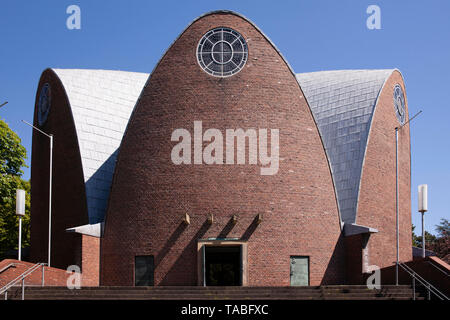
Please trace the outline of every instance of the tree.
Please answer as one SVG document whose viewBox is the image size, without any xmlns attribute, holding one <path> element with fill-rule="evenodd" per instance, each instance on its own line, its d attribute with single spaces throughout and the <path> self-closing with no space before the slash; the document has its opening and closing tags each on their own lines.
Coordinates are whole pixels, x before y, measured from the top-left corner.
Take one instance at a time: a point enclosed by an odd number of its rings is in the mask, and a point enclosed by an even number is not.
<svg viewBox="0 0 450 320">
<path fill-rule="evenodd" d="M 0 261 L 4 258 L 7 251 L 18 249 L 18 218 L 15 214 L 15 207 L 16 189 L 24 189 L 26 192 L 26 214 L 22 220 L 22 247 L 29 246 L 30 242 L 30 182 L 26 181 L 21 178 L 23 174 L 22 168 L 27 167 L 25 163 L 26 156 L 26 149 L 22 146 L 21 141 L 17 134 L 9 128 L 10 127 L 0 118 Z"/>
<path fill-rule="evenodd" d="M 436 230 L 438 234 L 437 240 L 430 244 L 430 250 L 434 251 L 438 257 L 445 261 L 445 262 L 450 263 L 450 229 L 449 222 L 446 218 L 441 218 L 439 225 L 436 225 Z"/>
<path fill-rule="evenodd" d="M 421 243 L 421 241 L 419 241 L 419 237 L 414 232 L 416 227 L 413 223 L 412 225 L 412 246 L 419 247 L 420 247 Z"/>
<path fill-rule="evenodd" d="M 422 247 L 422 235 L 419 236 L 414 233 L 416 226 L 412 224 L 412 245 L 416 247 Z M 425 236 L 426 244 L 435 242 L 436 240 L 436 236 L 426 231 L 425 232 Z"/>
<path fill-rule="evenodd" d="M 432 234 L 427 231 L 425 231 L 425 241 L 426 247 L 430 244 L 434 243 L 437 240 L 436 236 Z M 417 236 L 417 240 L 419 244 L 419 247 L 422 247 L 422 236 L 420 235 L 421 236 Z"/>
<path fill-rule="evenodd" d="M 446 218 L 441 218 L 439 225 L 436 225 L 437 237 L 425 231 L 426 249 L 435 252 L 436 256 L 448 263 L 450 263 L 450 235 L 449 222 Z M 413 246 L 422 247 L 422 236 L 417 236 L 414 232 L 416 226 L 412 225 L 412 236 Z"/>
<path fill-rule="evenodd" d="M 439 239 L 440 238 L 450 236 L 450 223 L 447 219 L 443 218 L 441 218 L 440 223 L 439 225 L 436 225 L 436 229 L 435 230 L 437 231 Z"/>
</svg>

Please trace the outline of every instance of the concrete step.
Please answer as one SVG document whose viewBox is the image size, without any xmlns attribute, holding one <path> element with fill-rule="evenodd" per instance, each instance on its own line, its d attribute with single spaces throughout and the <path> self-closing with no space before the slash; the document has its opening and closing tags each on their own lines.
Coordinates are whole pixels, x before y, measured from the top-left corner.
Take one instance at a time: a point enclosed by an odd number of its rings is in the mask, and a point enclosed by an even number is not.
<svg viewBox="0 0 450 320">
<path fill-rule="evenodd" d="M 55 299 L 62 300 L 66 299 L 97 300 L 153 300 L 245 300 L 249 299 L 256 300 L 260 299 L 275 300 L 305 300 L 318 299 L 351 300 L 396 299 L 401 300 L 414 298 L 412 288 L 407 286 L 384 286 L 379 290 L 371 290 L 364 286 L 337 286 L 293 287 L 193 287 L 182 286 L 178 287 L 89 287 L 71 290 L 65 287 L 25 287 L 25 298 L 38 300 Z M 21 287 L 14 287 L 9 290 L 8 295 L 9 299 L 21 299 Z"/>
<path fill-rule="evenodd" d="M 164 295 L 187 294 L 204 294 L 208 295 L 215 294 L 271 294 L 291 294 L 295 295 L 300 294 L 364 294 L 403 294 L 412 293 L 412 290 L 345 290 L 339 291 L 317 290 L 310 291 L 292 290 L 272 290 L 268 289 L 263 291 L 261 290 L 257 291 L 247 290 L 232 290 L 234 291 L 226 290 L 207 290 L 203 291 L 191 290 L 169 290 L 171 291 L 147 290 L 140 291 L 134 290 L 111 290 L 101 289 L 95 290 L 73 289 L 74 290 L 64 289 L 56 290 L 44 288 L 41 290 L 30 290 L 26 288 L 26 293 L 31 294 L 57 293 L 62 294 L 91 294 L 102 293 L 115 294 L 152 295 L 159 295 L 164 294 Z M 20 291 L 20 288 L 14 289 Z"/>
<path fill-rule="evenodd" d="M 237 292 L 262 293 L 270 292 L 289 293 L 311 293 L 315 292 L 336 293 L 371 293 L 378 292 L 376 293 L 391 292 L 409 292 L 412 290 L 410 289 L 386 290 L 384 289 L 379 290 L 375 289 L 374 290 L 368 289 L 353 289 L 331 290 L 322 290 L 318 289 L 312 290 L 296 290 L 292 289 L 278 290 L 264 289 L 266 290 L 252 290 L 246 289 L 238 290 L 240 289 L 228 290 L 229 289 L 221 290 L 190 290 L 186 289 L 178 290 L 131 290 L 127 289 L 119 290 L 110 290 L 101 288 L 94 290 L 86 290 L 85 288 L 77 289 L 70 290 L 66 288 L 62 289 L 53 289 L 48 287 L 44 287 L 40 289 L 32 289 L 26 286 L 25 290 L 30 293 L 35 292 L 46 292 L 50 291 L 55 292 L 74 291 L 83 292 L 120 292 L 144 294 L 149 293 L 187 293 L 191 292 L 196 293 L 233 293 Z"/>
<path fill-rule="evenodd" d="M 194 296 L 188 297 L 184 296 L 180 297 L 173 297 L 143 296 L 135 297 L 127 295 L 121 296 L 100 296 L 98 297 L 84 296 L 62 297 L 58 296 L 50 295 L 48 296 L 32 296 L 24 298 L 27 300 L 52 300 L 56 299 L 61 300 L 231 300 L 302 300 L 412 300 L 412 297 L 407 296 L 387 297 L 349 297 L 345 296 L 337 297 L 314 297 L 310 296 L 296 297 L 281 297 L 279 296 L 263 297 L 246 296 L 240 297 L 214 297 L 214 298 L 202 296 Z M 423 297 L 418 297 L 417 300 L 423 300 Z M 20 299 L 19 296 L 13 300 Z"/>
<path fill-rule="evenodd" d="M 25 292 L 25 296 L 30 297 L 46 296 L 74 297 L 76 296 L 81 297 L 93 297 L 114 296 L 119 297 L 128 296 L 136 298 L 143 297 L 157 297 L 164 298 L 166 297 L 171 298 L 188 297 L 194 299 L 194 297 L 221 298 L 232 298 L 239 299 L 247 297 L 263 298 L 272 297 L 288 298 L 290 297 L 294 298 L 307 297 L 339 297 L 343 296 L 350 297 L 397 297 L 404 296 L 411 297 L 413 296 L 412 292 L 398 293 L 340 293 L 336 294 L 318 293 L 300 293 L 296 294 L 288 293 L 262 293 L 258 294 L 252 293 L 236 293 L 232 294 L 222 293 L 206 293 L 200 294 L 196 293 L 170 294 L 142 294 L 124 293 L 92 292 L 88 293 L 82 292 L 52 292 L 32 293 L 32 294 Z M 18 291 L 14 296 L 20 296 L 22 292 Z"/>
<path fill-rule="evenodd" d="M 400 286 L 391 288 L 383 287 L 380 289 L 369 289 L 366 287 L 335 287 L 333 288 L 329 287 L 325 288 L 309 287 L 234 287 L 112 287 L 114 288 L 106 287 L 84 287 L 79 290 L 88 292 L 91 291 L 126 292 L 137 292 L 141 293 L 146 292 L 168 292 L 172 293 L 179 292 L 177 293 L 192 292 L 235 292 L 313 292 L 317 291 L 324 292 L 389 292 L 396 292 L 411 291 L 411 288 L 407 286 Z M 69 290 L 65 287 L 26 287 L 27 292 L 37 291 L 41 292 L 50 290 L 55 291 L 61 290 L 62 291 Z"/>
<path fill-rule="evenodd" d="M 315 299 L 336 300 L 371 300 L 386 299 L 395 300 L 399 299 L 406 300 L 404 299 L 411 300 L 412 296 L 405 295 L 385 296 L 354 296 L 344 295 L 322 296 L 313 296 L 309 295 L 295 296 L 271 295 L 254 296 L 244 295 L 236 295 L 232 296 L 226 295 L 207 296 L 203 295 L 187 295 L 179 296 L 167 295 L 165 296 L 151 295 L 79 295 L 65 296 L 50 294 L 46 295 L 34 295 L 24 296 L 28 300 L 38 300 L 36 299 L 44 300 L 53 299 L 88 300 L 108 300 L 112 299 L 119 300 L 186 300 L 245 300 L 311 300 Z M 14 297 L 20 299 L 20 297 Z"/>
<path fill-rule="evenodd" d="M 328 289 L 332 290 L 339 289 L 362 289 L 369 290 L 366 285 L 335 285 L 331 286 L 276 286 L 272 287 L 262 286 L 209 286 L 205 287 L 201 286 L 129 286 L 111 286 L 89 287 L 82 287 L 83 290 L 97 290 L 101 289 L 114 290 L 139 290 L 137 291 L 146 290 L 182 290 L 182 289 L 203 291 L 206 290 L 268 290 L 266 289 L 275 290 L 314 290 L 321 289 L 323 290 Z M 43 288 L 51 288 L 56 290 L 61 289 L 67 289 L 67 286 L 47 286 L 43 287 L 39 286 L 27 286 L 27 289 L 34 290 L 40 290 Z M 411 285 L 383 285 L 381 289 L 411 289 Z"/>
</svg>

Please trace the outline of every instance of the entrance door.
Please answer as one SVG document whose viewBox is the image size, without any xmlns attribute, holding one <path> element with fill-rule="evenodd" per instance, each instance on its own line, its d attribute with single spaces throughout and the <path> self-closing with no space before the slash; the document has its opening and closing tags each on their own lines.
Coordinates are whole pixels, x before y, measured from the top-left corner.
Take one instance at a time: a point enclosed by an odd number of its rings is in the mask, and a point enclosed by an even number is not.
<svg viewBox="0 0 450 320">
<path fill-rule="evenodd" d="M 205 282 L 207 286 L 237 286 L 242 285 L 241 256 L 241 246 L 204 246 L 205 276 Z"/>
<path fill-rule="evenodd" d="M 290 259 L 290 280 L 291 286 L 309 286 L 309 257 L 291 256 Z"/>
</svg>

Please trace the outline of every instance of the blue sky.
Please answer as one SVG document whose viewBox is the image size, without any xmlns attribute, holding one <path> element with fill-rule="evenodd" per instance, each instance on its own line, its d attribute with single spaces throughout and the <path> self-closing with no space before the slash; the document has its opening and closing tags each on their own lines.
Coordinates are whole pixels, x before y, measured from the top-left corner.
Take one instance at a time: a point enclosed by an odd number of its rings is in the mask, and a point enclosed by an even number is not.
<svg viewBox="0 0 450 320">
<path fill-rule="evenodd" d="M 412 215 L 416 230 L 420 232 L 420 215 L 417 211 L 417 185 L 427 183 L 429 187 L 429 212 L 426 217 L 426 230 L 435 233 L 434 227 L 442 217 L 450 219 L 450 171 L 448 161 L 450 157 L 450 107 L 448 103 L 450 76 L 450 0 L 413 1 L 409 0 L 369 1 L 357 0 L 259 1 L 176 1 L 170 0 L 160 1 L 70 0 L 13 1 L 3 0 L 0 10 L 0 104 L 6 100 L 9 104 L 0 109 L 0 117 L 8 122 L 11 128 L 19 134 L 25 147 L 31 156 L 31 129 L 22 123 L 21 119 L 32 121 L 35 95 L 40 74 L 46 67 L 109 69 L 150 73 L 164 52 L 189 23 L 200 15 L 211 10 L 224 9 L 237 11 L 256 23 L 281 51 L 296 72 L 343 69 L 399 68 L 405 79 L 410 116 L 423 109 L 423 113 L 411 125 L 412 169 Z M 366 27 L 367 7 L 374 4 L 381 8 L 381 30 L 370 30 Z M 68 30 L 66 8 L 74 3 L 81 8 L 81 30 Z M 24 177 L 29 178 L 31 170 L 27 168 Z"/>
</svg>

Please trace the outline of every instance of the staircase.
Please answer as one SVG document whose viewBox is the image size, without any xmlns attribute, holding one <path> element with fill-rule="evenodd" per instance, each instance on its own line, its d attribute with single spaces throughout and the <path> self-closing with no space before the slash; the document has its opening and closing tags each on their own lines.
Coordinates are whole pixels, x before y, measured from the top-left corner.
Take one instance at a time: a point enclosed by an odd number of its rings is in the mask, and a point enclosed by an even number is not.
<svg viewBox="0 0 450 320">
<path fill-rule="evenodd" d="M 71 290 L 65 287 L 26 287 L 24 296 L 26 300 L 245 300 L 249 299 L 254 300 L 412 300 L 414 294 L 411 286 L 403 285 L 387 285 L 378 290 L 370 290 L 366 286 L 352 285 L 337 285 L 332 286 L 290 287 L 198 287 L 192 286 L 168 287 L 87 287 Z M 20 287 L 13 287 L 8 290 L 8 299 L 22 299 L 22 292 Z M 423 300 L 423 295 L 415 298 Z"/>
</svg>

